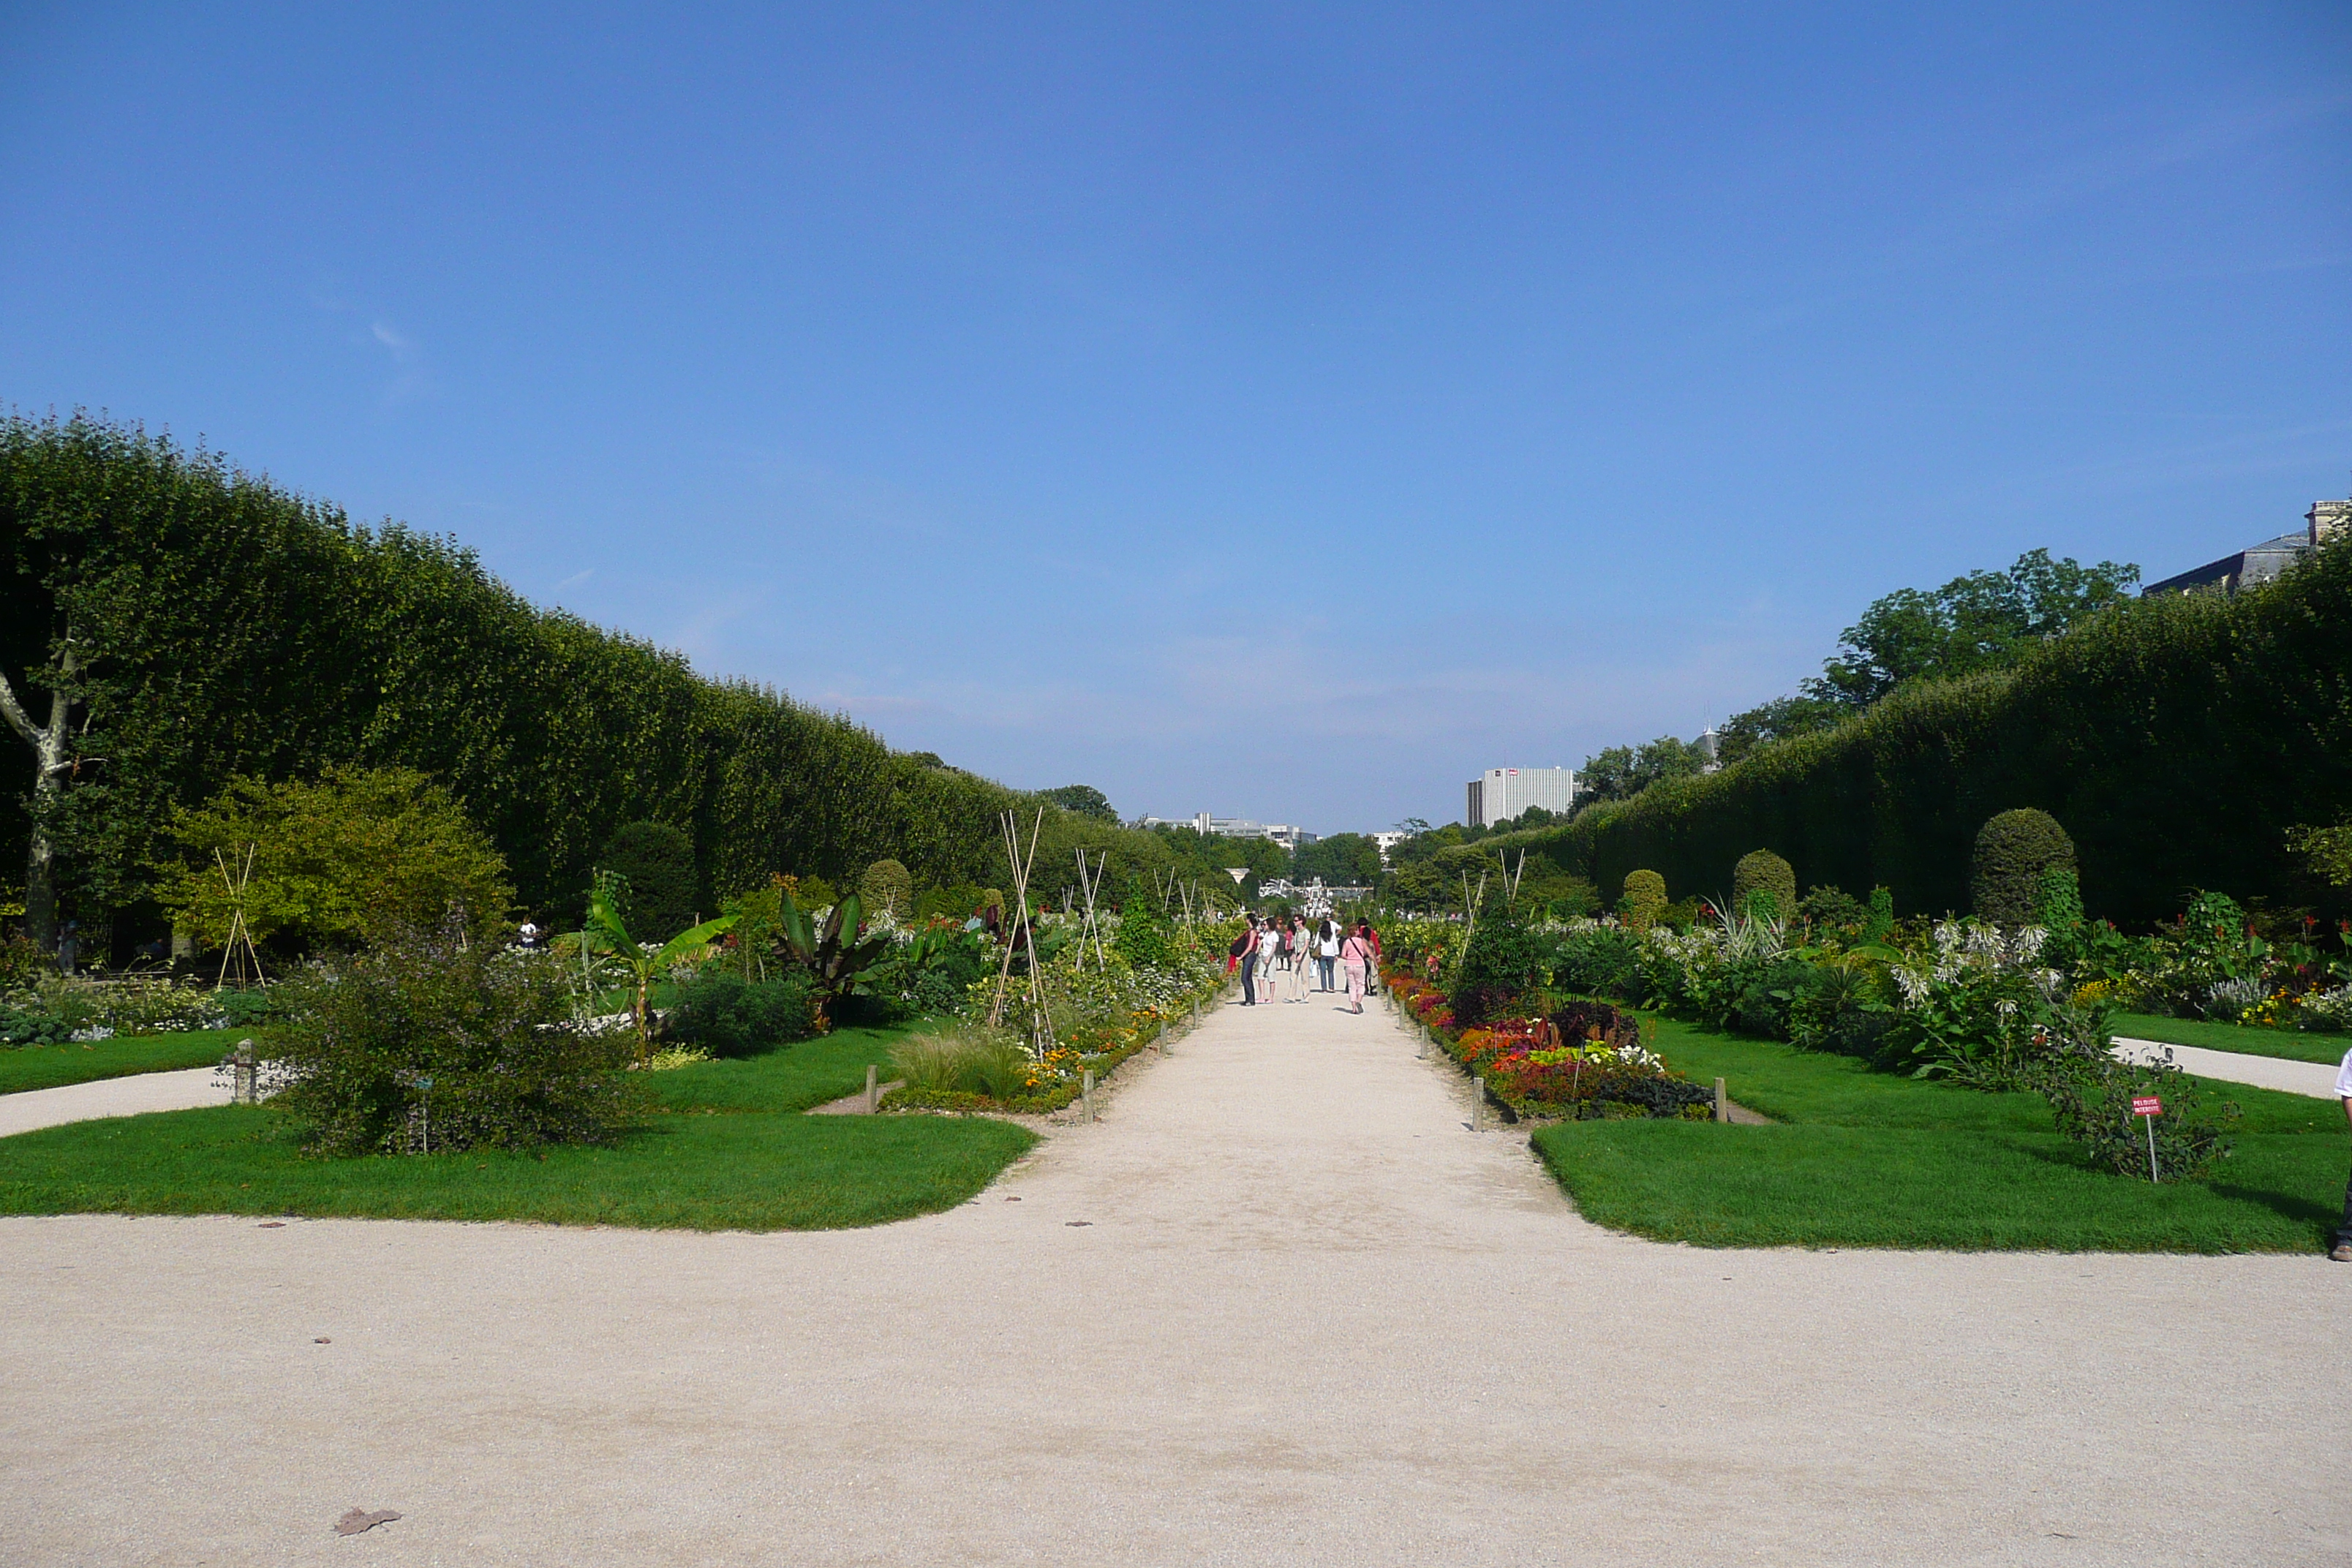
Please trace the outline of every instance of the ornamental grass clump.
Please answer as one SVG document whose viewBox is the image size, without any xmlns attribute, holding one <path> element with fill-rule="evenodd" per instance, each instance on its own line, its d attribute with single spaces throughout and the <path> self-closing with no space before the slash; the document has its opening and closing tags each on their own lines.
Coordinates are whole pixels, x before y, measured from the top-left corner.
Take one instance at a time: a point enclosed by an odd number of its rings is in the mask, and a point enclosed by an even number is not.
<svg viewBox="0 0 2352 1568">
<path fill-rule="evenodd" d="M 976 1025 L 936 1033 L 907 1036 L 893 1046 L 889 1054 L 892 1071 L 911 1088 L 928 1092 L 979 1094 L 998 1101 L 1008 1101 L 1030 1092 L 1036 1065 L 1026 1047 L 1009 1032 Z"/>
<path fill-rule="evenodd" d="M 461 929 L 393 936 L 368 952 L 312 966 L 278 988 L 285 1021 L 271 1032 L 270 1105 L 300 1124 L 303 1152 L 322 1156 L 443 1152 L 479 1147 L 523 1149 L 559 1144 L 611 1144 L 629 1130 L 650 1103 L 639 1079 L 626 1070 L 631 1036 L 622 1031 L 600 1032 L 575 1019 L 563 966 L 549 956 L 469 942 Z"/>
</svg>

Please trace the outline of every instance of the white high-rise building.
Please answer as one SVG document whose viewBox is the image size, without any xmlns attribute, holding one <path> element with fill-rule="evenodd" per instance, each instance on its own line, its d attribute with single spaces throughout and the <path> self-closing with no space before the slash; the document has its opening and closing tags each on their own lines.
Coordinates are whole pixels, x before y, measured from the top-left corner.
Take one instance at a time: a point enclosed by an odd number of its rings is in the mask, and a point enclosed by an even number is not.
<svg viewBox="0 0 2352 1568">
<path fill-rule="evenodd" d="M 1483 827 L 1511 820 L 1531 806 L 1541 806 L 1559 815 L 1570 810 L 1575 794 L 1575 772 L 1570 768 L 1494 768 L 1467 784 L 1466 826 Z"/>
</svg>

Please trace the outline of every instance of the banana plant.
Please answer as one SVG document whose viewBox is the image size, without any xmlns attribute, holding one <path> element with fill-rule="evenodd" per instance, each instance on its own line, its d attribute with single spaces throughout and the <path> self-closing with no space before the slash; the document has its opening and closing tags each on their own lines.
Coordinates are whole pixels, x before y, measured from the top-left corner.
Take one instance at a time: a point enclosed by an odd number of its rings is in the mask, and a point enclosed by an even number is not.
<svg viewBox="0 0 2352 1568">
<path fill-rule="evenodd" d="M 610 880 L 600 879 L 592 892 L 583 939 L 592 948 L 614 954 L 628 971 L 622 994 L 629 1003 L 636 1041 L 637 1058 L 642 1064 L 650 1053 L 649 999 L 653 984 L 674 965 L 698 953 L 735 924 L 736 917 L 729 914 L 702 923 L 675 936 L 658 949 L 649 952 L 631 937 Z"/>
<path fill-rule="evenodd" d="M 820 1013 L 834 997 L 854 991 L 889 945 L 887 937 L 863 938 L 860 933 L 862 903 L 855 893 L 841 898 L 827 915 L 814 921 L 800 910 L 788 891 L 782 900 L 780 924 L 784 942 L 812 974 L 814 996 Z"/>
</svg>

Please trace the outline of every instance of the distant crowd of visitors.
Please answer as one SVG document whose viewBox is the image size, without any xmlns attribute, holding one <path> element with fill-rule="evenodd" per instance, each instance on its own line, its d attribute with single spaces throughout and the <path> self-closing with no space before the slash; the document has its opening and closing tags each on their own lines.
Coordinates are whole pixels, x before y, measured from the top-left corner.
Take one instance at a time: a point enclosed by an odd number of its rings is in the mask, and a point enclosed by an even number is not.
<svg viewBox="0 0 2352 1568">
<path fill-rule="evenodd" d="M 1318 981 L 1314 989 L 1325 994 L 1336 994 L 1339 975 L 1343 973 L 1352 1011 L 1361 1014 L 1364 996 L 1378 987 L 1379 939 L 1369 921 L 1358 921 L 1350 930 L 1328 918 L 1313 924 L 1286 914 L 1279 917 L 1247 916 L 1245 928 L 1229 947 L 1228 973 L 1239 971 L 1244 991 L 1244 1004 L 1307 1001 L 1310 977 Z"/>
</svg>

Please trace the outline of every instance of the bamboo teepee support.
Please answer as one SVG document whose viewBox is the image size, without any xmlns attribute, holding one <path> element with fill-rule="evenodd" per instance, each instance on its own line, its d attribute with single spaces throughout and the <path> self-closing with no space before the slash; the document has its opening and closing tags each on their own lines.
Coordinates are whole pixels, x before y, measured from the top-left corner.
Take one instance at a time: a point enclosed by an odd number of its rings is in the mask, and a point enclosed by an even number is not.
<svg viewBox="0 0 2352 1568">
<path fill-rule="evenodd" d="M 244 904 L 258 845 L 248 843 L 237 869 L 233 873 L 218 847 L 214 850 L 215 858 L 231 902 L 231 919 L 216 987 L 226 987 L 234 966 L 239 984 L 247 984 L 249 967 L 251 984 L 260 984 L 265 978 L 246 917 Z"/>
</svg>

